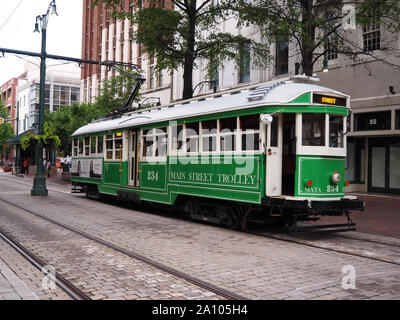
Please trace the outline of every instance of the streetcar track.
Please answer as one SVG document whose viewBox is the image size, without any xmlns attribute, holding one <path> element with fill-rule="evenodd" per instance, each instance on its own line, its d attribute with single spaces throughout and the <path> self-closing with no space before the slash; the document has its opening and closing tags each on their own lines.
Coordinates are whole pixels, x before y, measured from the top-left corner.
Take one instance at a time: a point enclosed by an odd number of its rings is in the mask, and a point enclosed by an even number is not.
<svg viewBox="0 0 400 320">
<path fill-rule="evenodd" d="M 167 266 L 134 252 L 130 251 L 87 233 L 71 226 L 45 216 L 41 214 L 26 208 L 0 197 L 0 200 L 17 208 L 43 219 L 77 234 L 122 254 L 147 264 L 169 274 L 193 284 L 230 300 L 250 300 L 245 297 L 197 278 L 173 268 Z"/>
<path fill-rule="evenodd" d="M 388 246 L 398 248 L 400 248 L 400 244 L 389 243 L 387 242 L 369 239 L 361 239 L 359 238 L 346 235 L 338 234 L 330 234 L 328 231 L 324 233 L 339 238 L 350 239 L 357 241 L 372 243 Z M 26 183 L 22 183 L 6 179 L 4 177 L 0 177 L 0 180 L 2 180 L 16 184 L 22 184 L 27 186 L 31 186 L 31 184 Z M 63 191 L 57 189 L 53 187 L 50 189 L 49 187 L 48 189 L 55 192 L 72 195 L 72 193 L 71 192 Z M 318 235 L 325 234 L 322 232 L 316 230 L 312 231 L 307 230 L 309 231 L 302 231 L 302 233 L 311 234 L 320 234 Z M 123 204 L 119 203 L 112 203 L 112 205 L 123 206 Z M 284 241 L 284 239 L 278 238 L 276 238 L 276 239 Z M 149 213 L 149 210 L 145 210 L 147 211 L 142 211 L 148 213 Z M 185 217 L 179 217 L 179 219 L 183 219 Z M 321 249 L 325 249 L 324 247 L 320 247 Z M 210 224 L 209 224 L 207 225 L 214 226 Z M 368 258 L 370 257 L 362 256 Z M 91 199 L 89 200 L 93 200 L 95 199 Z M 201 224 L 201 221 L 197 221 L 200 222 Z M 173 218 L 175 217 L 170 217 Z M 219 227 L 221 226 L 216 226 Z"/>
<path fill-rule="evenodd" d="M 43 271 L 43 269 L 47 264 L 39 258 L 28 249 L 22 245 L 12 237 L 0 229 L 0 237 L 15 250 L 34 266 L 40 271 L 42 272 L 57 284 L 58 287 L 69 295 L 72 299 L 77 300 L 92 300 L 83 291 L 79 289 L 68 280 L 61 276 L 58 272 L 54 271 L 54 277 L 50 274 Z"/>
<path fill-rule="evenodd" d="M 367 259 L 382 262 L 398 265 L 400 265 L 400 262 L 398 262 L 382 258 L 374 257 L 353 252 L 328 247 L 316 244 L 309 243 L 309 240 L 288 239 L 288 234 L 281 235 L 279 234 L 270 235 L 263 233 L 250 231 L 248 230 L 246 231 L 238 231 L 244 233 L 251 234 L 256 236 L 268 238 L 276 240 L 288 242 L 302 245 L 334 252 L 339 253 L 346 254 Z M 392 244 L 374 240 L 364 239 L 350 238 L 357 241 L 374 243 L 386 246 L 393 247 L 400 247 L 400 245 Z M 66 227 L 63 224 L 34 212 L 31 212 L 32 213 L 57 224 L 60 223 L 61 226 Z M 75 229 L 74 232 L 82 232 L 85 236 L 92 237 L 92 236 L 72 227 L 71 228 Z M 64 191 L 53 189 L 53 191 L 65 194 L 71 194 Z M 334 236 L 343 238 L 348 239 L 349 237 L 341 235 L 336 234 Z M 216 226 L 211 224 L 207 224 L 208 226 L 212 226 L 217 228 L 221 228 L 221 226 Z M 1 178 L 0 179 L 10 182 L 15 182 L 7 179 Z M 31 211 L 21 207 L 20 209 L 30 212 Z M 94 237 L 100 241 L 104 241 L 104 243 L 108 243 L 101 239 Z M 8 202 L 6 199 L 0 198 L 3 201 Z M 18 207 L 16 204 L 9 202 L 11 204 Z M 307 231 L 311 234 L 316 232 Z M 146 260 L 147 258 L 140 256 Z M 127 251 L 122 248 L 119 249 Z M 114 246 L 113 244 L 109 243 L 112 246 Z M 29 184 L 21 183 L 25 185 Z M 112 205 L 116 205 L 114 202 Z M 118 205 L 122 205 L 119 202 Z"/>
<path fill-rule="evenodd" d="M 348 251 L 352 249 L 345 250 L 328 247 L 322 245 L 314 244 L 310 243 L 310 240 L 299 240 L 291 238 L 291 239 L 286 238 L 291 236 L 288 234 L 281 234 L 277 233 L 273 235 L 270 235 L 263 233 L 246 230 L 247 231 L 238 231 L 243 233 L 251 234 L 256 236 L 268 238 L 276 240 L 288 242 L 302 245 L 334 252 L 351 255 L 371 260 L 393 264 L 400 265 L 400 262 L 395 261 L 377 257 L 374 257 L 364 254 Z M 378 241 L 366 239 L 361 239 L 350 237 L 352 239 L 358 241 L 364 242 L 374 243 L 390 247 L 398 248 L 400 245 Z M 341 237 L 339 238 L 349 239 L 349 237 L 344 235 L 334 234 L 335 237 Z M 52 191 L 58 192 L 64 194 L 72 194 L 67 192 L 54 189 Z M 10 182 L 18 183 L 4 178 L 0 178 L 2 180 Z M 116 205 L 123 206 L 123 203 L 112 203 L 112 205 Z M 43 216 L 42 218 L 48 219 L 52 222 L 57 223 L 56 221 L 51 221 L 51 219 Z M 222 228 L 218 226 L 206 224 L 217 228 Z M 148 209 L 144 212 L 148 213 L 152 209 Z M 308 231 L 309 234 L 317 233 L 319 232 L 312 232 Z M 31 212 L 34 214 L 41 216 L 40 214 Z M 77 229 L 75 229 L 79 232 L 83 232 Z M 1 198 L 0 198 L 0 200 L 7 201 Z M 21 208 L 22 210 L 26 210 L 25 208 Z M 29 185 L 25 183 L 21 184 Z M 197 223 L 202 221 L 196 221 Z M 101 241 L 105 240 L 99 239 Z M 144 259 L 148 258 L 142 257 Z M 10 203 L 14 205 L 16 204 Z M 89 236 L 91 235 L 85 234 Z M 123 250 L 123 248 L 119 248 Z"/>
</svg>

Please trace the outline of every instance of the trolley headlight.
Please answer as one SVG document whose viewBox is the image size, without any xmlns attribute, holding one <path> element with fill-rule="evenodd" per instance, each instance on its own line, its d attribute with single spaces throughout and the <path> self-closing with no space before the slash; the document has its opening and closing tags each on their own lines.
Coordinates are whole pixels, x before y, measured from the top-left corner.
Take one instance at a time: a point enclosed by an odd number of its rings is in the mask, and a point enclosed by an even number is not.
<svg viewBox="0 0 400 320">
<path fill-rule="evenodd" d="M 341 178 L 340 174 L 336 171 L 332 174 L 332 175 L 331 179 L 333 184 L 337 184 L 339 183 Z"/>
</svg>

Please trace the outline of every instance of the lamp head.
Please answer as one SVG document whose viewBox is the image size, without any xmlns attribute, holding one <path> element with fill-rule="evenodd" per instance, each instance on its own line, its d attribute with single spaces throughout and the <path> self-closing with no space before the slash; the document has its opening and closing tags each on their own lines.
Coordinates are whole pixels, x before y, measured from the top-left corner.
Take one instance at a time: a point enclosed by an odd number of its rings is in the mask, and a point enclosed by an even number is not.
<svg viewBox="0 0 400 320">
<path fill-rule="evenodd" d="M 53 15 L 54 14 L 58 16 L 58 14 L 56 10 L 56 6 L 55 1 L 52 1 L 51 14 Z"/>
<path fill-rule="evenodd" d="M 35 27 L 34 32 L 36 32 L 40 33 L 39 29 L 39 25 L 37 21 L 35 24 Z"/>
</svg>

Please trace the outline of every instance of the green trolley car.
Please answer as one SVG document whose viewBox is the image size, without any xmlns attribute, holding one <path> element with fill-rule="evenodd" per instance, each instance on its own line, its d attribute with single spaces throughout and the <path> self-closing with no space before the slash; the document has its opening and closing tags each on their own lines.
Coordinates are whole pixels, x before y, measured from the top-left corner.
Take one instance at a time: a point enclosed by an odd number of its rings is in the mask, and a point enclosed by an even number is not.
<svg viewBox="0 0 400 320">
<path fill-rule="evenodd" d="M 350 111 L 349 96 L 334 90 L 320 86 L 315 80 L 298 76 L 285 81 L 270 82 L 254 88 L 239 89 L 188 100 L 173 104 L 94 121 L 78 129 L 73 135 L 73 156 L 71 169 L 73 184 L 91 196 L 109 194 L 132 203 L 153 202 L 174 206 L 193 218 L 222 224 L 234 228 L 244 225 L 246 219 L 255 219 L 282 225 L 300 220 L 312 220 L 324 215 L 349 215 L 350 210 L 363 210 L 365 204 L 355 197 L 345 195 L 345 187 L 348 183 L 344 178 L 346 155 L 346 138 L 347 118 Z"/>
</svg>

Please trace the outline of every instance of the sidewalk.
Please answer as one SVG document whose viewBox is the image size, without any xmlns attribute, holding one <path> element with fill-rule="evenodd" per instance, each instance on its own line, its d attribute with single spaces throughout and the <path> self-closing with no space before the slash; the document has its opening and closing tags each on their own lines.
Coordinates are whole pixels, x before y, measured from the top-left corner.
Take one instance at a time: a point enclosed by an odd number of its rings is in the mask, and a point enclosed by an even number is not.
<svg viewBox="0 0 400 320">
<path fill-rule="evenodd" d="M 14 273 L 7 265 L 4 260 L 0 257 L 0 300 L 39 300 L 39 298 L 33 291 L 29 289 L 25 282 Z M 0 241 L 4 241 L 1 239 L 0 237 Z M 16 252 L 15 255 L 19 255 Z M 8 245 L 4 244 L 6 246 Z"/>
<path fill-rule="evenodd" d="M 351 220 L 355 223 L 358 232 L 374 234 L 392 237 L 400 238 L 400 197 L 396 196 L 369 194 L 364 194 L 359 193 L 353 194 L 367 203 L 364 211 L 353 211 L 350 215 Z M 343 216 L 339 217 L 326 217 L 322 218 L 314 224 L 328 224 L 345 223 L 347 219 Z"/>
</svg>

